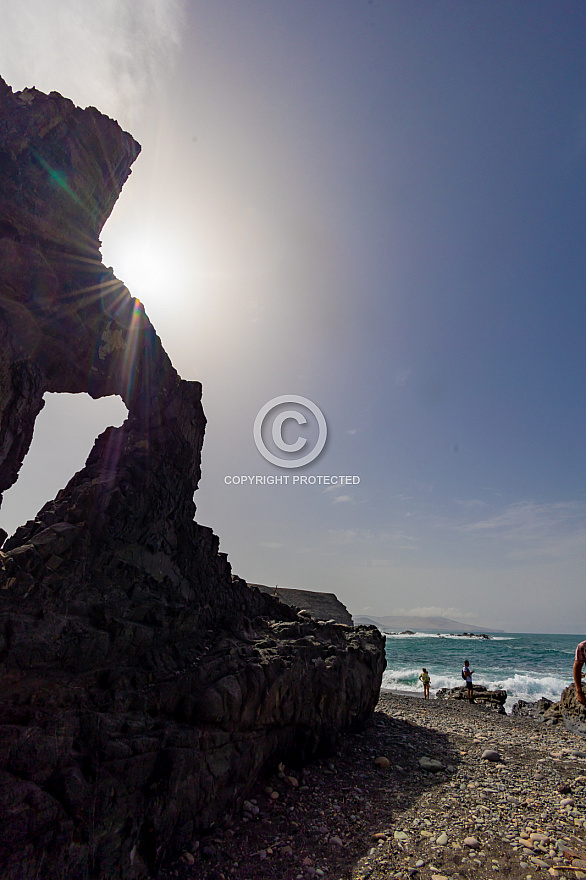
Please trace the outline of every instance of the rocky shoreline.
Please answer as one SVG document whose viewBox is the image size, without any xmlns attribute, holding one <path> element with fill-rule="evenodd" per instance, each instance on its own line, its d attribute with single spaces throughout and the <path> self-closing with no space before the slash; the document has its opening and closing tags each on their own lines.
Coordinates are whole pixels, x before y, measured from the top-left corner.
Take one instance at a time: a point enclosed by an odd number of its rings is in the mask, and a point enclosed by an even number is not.
<svg viewBox="0 0 586 880">
<path fill-rule="evenodd" d="M 261 880 L 301 880 L 324 877 L 330 880 L 392 880 L 413 877 L 429 880 L 506 877 L 521 880 L 550 876 L 586 878 L 586 741 L 560 724 L 549 725 L 530 717 L 502 715 L 482 705 L 401 695 L 387 692 L 381 694 L 374 717 L 362 734 L 345 736 L 336 753 L 300 769 L 283 765 L 263 777 L 236 814 L 227 816 L 163 872 L 162 878 L 186 880 Z"/>
</svg>

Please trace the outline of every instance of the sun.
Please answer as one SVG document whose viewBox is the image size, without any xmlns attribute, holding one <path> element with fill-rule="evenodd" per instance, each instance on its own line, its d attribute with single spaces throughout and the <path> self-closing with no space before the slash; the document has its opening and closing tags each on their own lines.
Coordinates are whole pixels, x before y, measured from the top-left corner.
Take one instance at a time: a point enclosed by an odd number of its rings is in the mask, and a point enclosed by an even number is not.
<svg viewBox="0 0 586 880">
<path fill-rule="evenodd" d="M 190 280 L 189 262 L 181 244 L 162 234 L 144 234 L 135 233 L 128 235 L 117 235 L 115 241 L 108 241 L 108 247 L 103 254 L 104 263 L 111 265 L 117 278 L 125 284 L 132 296 L 144 303 L 146 307 L 164 302 L 170 304 L 183 293 Z"/>
</svg>

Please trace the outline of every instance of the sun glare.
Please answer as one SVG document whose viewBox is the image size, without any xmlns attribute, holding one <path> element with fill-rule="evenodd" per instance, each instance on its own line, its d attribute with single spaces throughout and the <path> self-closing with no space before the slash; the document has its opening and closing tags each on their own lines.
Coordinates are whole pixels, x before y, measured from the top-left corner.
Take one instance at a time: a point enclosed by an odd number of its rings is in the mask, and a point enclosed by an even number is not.
<svg viewBox="0 0 586 880">
<path fill-rule="evenodd" d="M 178 245 L 159 237 L 150 236 L 142 238 L 120 238 L 105 249 L 103 257 L 105 265 L 111 265 L 116 275 L 126 286 L 132 295 L 144 303 L 147 308 L 162 301 L 170 303 L 183 293 L 190 280 L 190 274 L 186 255 Z"/>
</svg>

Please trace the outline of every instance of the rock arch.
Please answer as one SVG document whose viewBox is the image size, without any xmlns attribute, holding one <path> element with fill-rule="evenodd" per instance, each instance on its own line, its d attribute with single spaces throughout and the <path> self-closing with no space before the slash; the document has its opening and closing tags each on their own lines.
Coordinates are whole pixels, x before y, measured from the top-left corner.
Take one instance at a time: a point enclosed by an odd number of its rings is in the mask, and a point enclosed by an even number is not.
<svg viewBox="0 0 586 880">
<path fill-rule="evenodd" d="M 318 623 L 234 577 L 214 533 L 194 521 L 193 495 L 198 483 L 205 423 L 199 383 L 180 380 L 142 307 L 100 259 L 98 236 L 140 149 L 134 139 L 92 107 L 82 111 L 56 93 L 45 95 L 32 88 L 16 94 L 0 79 L 0 487 L 0 494 L 13 483 L 29 446 L 44 392 L 85 391 L 93 397 L 119 393 L 129 409 L 126 422 L 99 435 L 84 467 L 31 522 L 16 531 L 0 551 L 0 833 L 0 873 L 5 880 L 55 879 L 67 876 L 128 880 L 154 874 L 163 856 L 189 844 L 196 833 L 242 799 L 262 765 L 289 757 L 298 761 L 331 747 L 342 731 L 364 725 L 376 703 L 384 665 L 384 639 L 376 629 Z"/>
</svg>

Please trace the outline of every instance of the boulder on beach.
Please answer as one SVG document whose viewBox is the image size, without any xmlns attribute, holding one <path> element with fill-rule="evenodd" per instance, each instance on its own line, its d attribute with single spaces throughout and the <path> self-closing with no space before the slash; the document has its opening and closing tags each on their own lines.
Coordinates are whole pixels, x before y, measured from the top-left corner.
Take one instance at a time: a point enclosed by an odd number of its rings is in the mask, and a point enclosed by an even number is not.
<svg viewBox="0 0 586 880">
<path fill-rule="evenodd" d="M 586 737 L 586 707 L 579 703 L 576 697 L 575 685 L 571 683 L 562 693 L 559 701 L 550 705 L 547 709 L 538 713 L 537 718 L 550 726 L 563 722 L 565 728 L 573 733 Z"/>
<path fill-rule="evenodd" d="M 519 701 L 512 707 L 512 714 L 518 716 L 532 717 L 548 726 L 552 726 L 563 723 L 567 730 L 582 736 L 586 736 L 586 707 L 579 703 L 576 697 L 575 684 L 571 685 L 564 689 L 558 702 L 553 702 L 544 697 L 535 702 Z"/>
<path fill-rule="evenodd" d="M 486 705 L 497 710 L 500 714 L 505 714 L 504 704 L 507 698 L 507 691 L 501 689 L 490 691 L 484 686 L 475 684 L 473 687 L 473 693 L 474 701 L 479 704 Z M 452 688 L 442 688 L 437 691 L 436 697 L 442 699 L 468 700 L 466 685 Z"/>
<path fill-rule="evenodd" d="M 586 735 L 586 707 L 577 701 L 576 696 L 575 684 L 571 684 L 569 687 L 565 688 L 557 705 L 561 714 L 564 725 L 567 729 L 574 733 L 582 735 Z"/>
<path fill-rule="evenodd" d="M 511 714 L 520 717 L 529 717 L 536 718 L 541 715 L 542 715 L 553 705 L 553 701 L 544 697 L 535 702 L 520 700 L 515 703 L 511 710 Z"/>
</svg>

